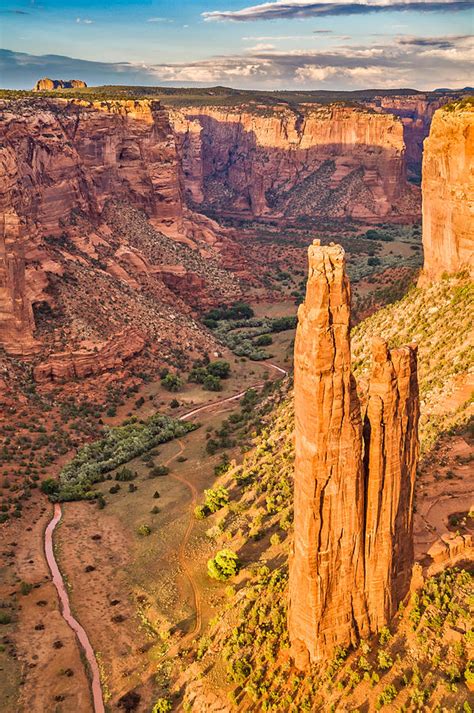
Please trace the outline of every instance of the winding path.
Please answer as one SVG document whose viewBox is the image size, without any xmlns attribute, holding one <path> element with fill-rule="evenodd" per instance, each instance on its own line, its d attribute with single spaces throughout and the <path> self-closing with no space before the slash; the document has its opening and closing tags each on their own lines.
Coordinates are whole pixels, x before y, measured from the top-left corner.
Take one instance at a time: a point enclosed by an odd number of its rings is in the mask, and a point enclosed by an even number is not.
<svg viewBox="0 0 474 713">
<path fill-rule="evenodd" d="M 93 648 L 85 630 L 72 614 L 66 586 L 54 554 L 53 536 L 55 529 L 62 517 L 62 509 L 60 503 L 55 503 L 52 518 L 45 530 L 44 541 L 46 558 L 60 602 L 61 614 L 68 625 L 73 631 L 85 656 L 91 675 L 91 683 L 94 713 L 105 713 L 99 668 Z M 201 603 L 198 590 L 185 556 L 185 549 L 192 531 L 194 522 L 193 511 L 197 500 L 198 494 L 194 484 L 182 476 L 175 474 L 169 474 L 176 480 L 180 481 L 189 488 L 192 498 L 188 523 L 178 551 L 178 559 L 187 577 L 193 593 L 195 613 L 195 622 L 191 631 L 186 634 L 184 640 L 193 638 L 200 632 L 202 624 Z M 250 388 L 257 389 L 263 388 L 264 384 L 260 382 L 236 394 L 196 408 L 180 416 L 178 420 L 184 421 L 202 412 L 242 398 Z M 186 446 L 178 439 L 180 449 L 166 461 L 166 466 L 180 456 Z M 286 377 L 288 371 L 270 362 L 264 363 Z M 168 651 L 166 657 L 170 656 L 172 652 Z M 178 644 L 182 647 L 183 639 Z"/>
</svg>

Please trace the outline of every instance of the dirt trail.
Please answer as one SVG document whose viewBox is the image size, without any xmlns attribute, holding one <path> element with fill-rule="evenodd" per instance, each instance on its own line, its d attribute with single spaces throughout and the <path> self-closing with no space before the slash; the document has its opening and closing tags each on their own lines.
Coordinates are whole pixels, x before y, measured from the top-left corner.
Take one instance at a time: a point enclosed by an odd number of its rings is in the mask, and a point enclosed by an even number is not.
<svg viewBox="0 0 474 713">
<path fill-rule="evenodd" d="M 94 707 L 94 713 L 104 713 L 104 706 L 99 669 L 94 651 L 86 632 L 79 622 L 72 616 L 66 585 L 54 555 L 53 534 L 56 527 L 62 516 L 62 509 L 60 503 L 55 503 L 53 517 L 46 528 L 44 541 L 47 560 L 61 604 L 61 614 L 75 634 L 86 659 L 92 675 L 91 683 Z M 202 624 L 202 611 L 200 594 L 186 559 L 185 550 L 193 528 L 194 520 L 193 513 L 198 494 L 193 482 L 176 474 L 169 474 L 176 480 L 180 481 L 190 490 L 192 498 L 189 513 L 189 520 L 178 550 L 178 559 L 187 577 L 193 593 L 195 614 L 195 622 L 193 627 L 177 645 L 167 652 L 163 658 L 167 658 L 175 654 L 185 641 L 193 639 L 199 634 Z M 194 409 L 180 416 L 178 420 L 186 420 L 202 412 L 214 409 L 241 398 L 250 388 L 257 389 L 263 388 L 264 383 L 260 382 L 230 397 L 224 398 Z M 179 450 L 165 462 L 167 466 L 183 453 L 185 446 L 182 440 L 178 440 Z M 268 366 L 284 376 L 289 372 L 273 363 L 265 362 Z"/>
</svg>

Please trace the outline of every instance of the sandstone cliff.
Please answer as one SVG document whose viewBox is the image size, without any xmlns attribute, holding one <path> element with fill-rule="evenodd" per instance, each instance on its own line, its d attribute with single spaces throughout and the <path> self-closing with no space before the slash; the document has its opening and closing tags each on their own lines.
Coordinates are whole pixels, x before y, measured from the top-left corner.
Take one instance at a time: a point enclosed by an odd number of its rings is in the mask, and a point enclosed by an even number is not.
<svg viewBox="0 0 474 713">
<path fill-rule="evenodd" d="M 314 215 L 368 219 L 414 214 L 417 209 L 417 191 L 406 182 L 404 158 L 405 147 L 402 122 L 392 116 L 362 109 L 339 106 L 301 106 L 296 112 L 281 104 L 273 109 L 225 109 L 214 107 L 189 108 L 172 112 L 171 118 L 180 142 L 180 149 L 186 192 L 192 203 L 233 215 L 262 217 Z"/>
<path fill-rule="evenodd" d="M 474 235 L 474 104 L 462 101 L 459 105 L 451 105 L 436 112 L 432 121 L 430 133 L 424 144 L 422 193 L 424 265 L 421 283 L 439 279 L 443 273 L 453 273 L 467 267 L 472 269 L 473 261 Z"/>
<path fill-rule="evenodd" d="M 382 340 L 374 344 L 374 364 L 362 428 L 361 410 L 350 365 L 350 288 L 345 272 L 344 250 L 339 246 L 321 247 L 316 240 L 309 250 L 309 274 L 305 303 L 299 307 L 295 352 L 295 471 L 294 548 L 290 564 L 289 603 L 289 631 L 296 663 L 301 667 L 330 655 L 337 645 L 347 646 L 387 623 L 408 590 L 413 560 L 412 527 L 412 501 L 418 453 L 418 390 L 416 372 L 416 347 L 407 347 L 389 352 Z"/>
<path fill-rule="evenodd" d="M 183 313 L 241 293 L 237 280 L 222 267 L 222 255 L 234 255 L 232 241 L 214 222 L 189 210 L 184 204 L 182 180 L 177 144 L 166 110 L 157 101 L 126 101 L 92 102 L 75 99 L 33 99 L 3 102 L 0 123 L 0 188 L 1 245 L 5 254 L 0 280 L 0 345 L 17 354 L 26 354 L 34 345 L 33 335 L 47 341 L 54 330 L 54 320 L 45 321 L 41 316 L 52 311 L 68 333 L 47 348 L 61 353 L 67 345 L 74 352 L 85 338 L 95 341 L 111 338 L 132 322 L 156 339 L 168 311 L 165 304 Z M 85 314 L 83 306 L 92 299 L 89 283 L 95 283 L 101 302 Z M 125 311 L 118 314 L 113 304 L 115 287 L 123 292 Z M 122 290 L 125 283 L 134 296 Z M 40 318 L 35 332 L 35 312 Z"/>
<path fill-rule="evenodd" d="M 50 91 L 60 89 L 65 89 L 72 88 L 76 89 L 81 88 L 86 88 L 87 84 L 81 80 L 53 80 L 49 78 L 44 78 L 37 81 L 33 90 L 34 92 L 43 91 Z"/>
<path fill-rule="evenodd" d="M 33 337 L 34 322 L 31 304 L 27 297 L 25 274 L 24 245 L 22 238 L 22 227 L 18 215 L 9 206 L 4 206 L 4 210 L 0 214 L 0 344 L 4 345 L 7 351 L 16 354 L 28 354 L 36 350 L 37 346 Z"/>
</svg>

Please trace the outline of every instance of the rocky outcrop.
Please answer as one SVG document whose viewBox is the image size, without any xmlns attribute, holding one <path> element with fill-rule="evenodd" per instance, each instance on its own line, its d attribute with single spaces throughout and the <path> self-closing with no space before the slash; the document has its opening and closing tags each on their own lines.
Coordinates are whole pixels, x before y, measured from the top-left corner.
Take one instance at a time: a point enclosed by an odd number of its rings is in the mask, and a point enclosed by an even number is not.
<svg viewBox="0 0 474 713">
<path fill-rule="evenodd" d="M 25 276 L 24 244 L 22 238 L 22 227 L 18 216 L 15 211 L 4 206 L 4 210 L 0 214 L 0 346 L 4 347 L 7 352 L 14 355 L 27 355 L 36 351 L 38 346 L 33 337 L 34 322 L 31 304 L 28 298 Z"/>
<path fill-rule="evenodd" d="M 87 84 L 81 80 L 53 80 L 49 78 L 44 78 L 37 81 L 33 90 L 33 91 L 37 92 L 42 91 L 51 91 L 59 89 L 80 88 L 86 88 Z"/>
<path fill-rule="evenodd" d="M 135 330 L 130 330 L 117 335 L 106 343 L 98 346 L 93 350 L 82 350 L 52 354 L 47 362 L 34 367 L 33 374 L 36 382 L 41 383 L 67 381 L 76 378 L 80 379 L 92 375 L 102 374 L 107 371 L 121 368 L 127 360 L 142 351 L 146 343 L 144 337 Z"/>
<path fill-rule="evenodd" d="M 363 418 L 350 363 L 350 289 L 345 270 L 344 250 L 339 246 L 321 247 L 316 240 L 309 250 L 309 274 L 305 303 L 299 307 L 295 352 L 295 429 L 296 433 L 295 474 L 294 548 L 290 564 L 289 605 L 289 632 L 296 663 L 300 668 L 330 655 L 337 645 L 348 646 L 387 623 L 409 588 L 413 556 L 412 531 L 412 500 L 418 453 L 417 425 L 419 413 L 415 346 L 389 351 L 381 340 L 374 344 L 374 364 Z"/>
<path fill-rule="evenodd" d="M 252 217 L 287 217 L 314 215 L 368 219 L 392 217 L 416 212 L 417 192 L 406 181 L 404 159 L 405 148 L 402 123 L 393 116 L 366 110 L 340 106 L 303 106 L 293 111 L 283 104 L 275 107 L 223 109 L 215 107 L 188 108 L 172 113 L 171 119 L 179 139 L 186 193 L 193 205 L 202 205 L 225 214 Z"/>
<path fill-rule="evenodd" d="M 438 110 L 434 115 L 429 136 L 424 142 L 422 193 L 424 266 L 420 284 L 439 279 L 445 273 L 453 273 L 466 268 L 472 269 L 473 261 L 474 235 L 474 105 L 463 102 Z"/>
</svg>

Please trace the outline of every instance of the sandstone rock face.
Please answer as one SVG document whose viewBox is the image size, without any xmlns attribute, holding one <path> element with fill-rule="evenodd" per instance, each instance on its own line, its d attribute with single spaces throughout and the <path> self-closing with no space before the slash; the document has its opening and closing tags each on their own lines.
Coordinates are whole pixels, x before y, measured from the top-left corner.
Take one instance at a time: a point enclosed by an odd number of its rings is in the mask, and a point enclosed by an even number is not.
<svg viewBox="0 0 474 713">
<path fill-rule="evenodd" d="M 408 177 L 419 184 L 421 180 L 421 173 L 423 146 L 424 139 L 428 136 L 432 119 L 435 111 L 451 100 L 451 96 L 438 96 L 418 94 L 411 96 L 380 96 L 364 103 L 376 111 L 393 114 L 400 119 L 403 125 L 404 142 L 406 146 L 405 159 Z"/>
<path fill-rule="evenodd" d="M 52 354 L 48 362 L 36 366 L 33 371 L 34 379 L 39 383 L 60 381 L 100 374 L 121 367 L 125 362 L 144 348 L 145 340 L 141 334 L 132 329 L 116 336 L 93 351 L 82 350 L 75 352 L 68 352 Z"/>
<path fill-rule="evenodd" d="M 400 599 L 409 589 L 414 554 L 412 533 L 413 529 L 413 497 L 418 456 L 417 426 L 419 417 L 419 409 L 416 358 L 416 345 L 389 351 L 384 340 L 374 340 L 372 349 L 373 365 L 364 424 L 365 516 L 365 540 L 366 599 L 371 631 L 376 632 L 390 620 L 396 612 Z"/>
<path fill-rule="evenodd" d="M 474 106 L 468 105 L 463 107 L 440 109 L 435 113 L 431 126 L 430 134 L 424 145 L 422 193 L 423 197 L 423 231 L 424 265 L 421 283 L 439 279 L 444 272 L 452 273 L 468 267 L 472 271 L 474 239 Z"/>
<path fill-rule="evenodd" d="M 374 343 L 374 365 L 363 419 L 350 364 L 350 289 L 345 270 L 344 250 L 339 246 L 321 247 L 316 240 L 309 250 L 309 272 L 306 298 L 298 313 L 298 326 L 295 344 L 295 478 L 294 549 L 290 563 L 289 606 L 289 631 L 296 663 L 300 667 L 329 656 L 337 645 L 347 646 L 386 624 L 409 589 L 413 557 L 412 530 L 412 501 L 418 453 L 417 429 L 419 412 L 416 370 L 416 348 L 411 346 L 389 352 L 383 341 Z"/>
<path fill-rule="evenodd" d="M 58 89 L 73 88 L 86 88 L 87 84 L 81 80 L 53 80 L 48 78 L 44 78 L 37 81 L 33 90 L 34 92 L 43 91 L 50 91 Z"/>
<path fill-rule="evenodd" d="M 184 109 L 172 114 L 172 121 L 180 141 L 185 187 L 189 199 L 196 205 L 204 204 L 209 208 L 233 215 L 250 216 L 280 216 L 321 215 L 333 217 L 373 218 L 386 217 L 416 212 L 417 191 L 406 182 L 404 158 L 405 147 L 402 122 L 391 115 L 340 106 L 301 107 L 296 113 L 285 107 L 270 112 L 206 107 Z"/>
<path fill-rule="evenodd" d="M 26 355 L 36 351 L 37 345 L 33 337 L 34 322 L 31 304 L 27 296 L 25 273 L 24 246 L 21 233 L 21 225 L 18 215 L 12 210 L 5 207 L 4 211 L 0 213 L 0 343 L 9 353 Z"/>
<path fill-rule="evenodd" d="M 77 295 L 87 293 L 82 266 L 102 270 L 136 291 L 136 304 L 141 311 L 150 309 L 143 301 L 145 295 L 156 303 L 165 302 L 186 313 L 192 308 L 215 303 L 216 295 L 241 294 L 237 280 L 221 267 L 221 253 L 232 255 L 232 242 L 212 220 L 192 212 L 183 202 L 183 179 L 176 138 L 165 109 L 156 101 L 128 101 L 92 102 L 80 100 L 37 98 L 25 100 L 0 102 L 0 214 L 3 218 L 4 271 L 1 279 L 0 310 L 4 327 L 0 333 L 0 344 L 20 355 L 27 349 L 35 327 L 31 305 L 47 305 L 54 310 L 67 281 L 73 272 Z M 112 324 L 109 332 L 91 334 L 86 330 L 79 339 L 89 336 L 93 339 L 111 337 L 120 330 Z M 71 301 L 63 307 L 82 332 L 79 319 L 75 321 Z M 55 274 L 63 276 L 62 282 L 52 289 Z M 11 216 L 18 216 L 18 225 L 14 229 Z M 121 221 L 115 232 L 114 226 L 121 214 Z"/>
</svg>

